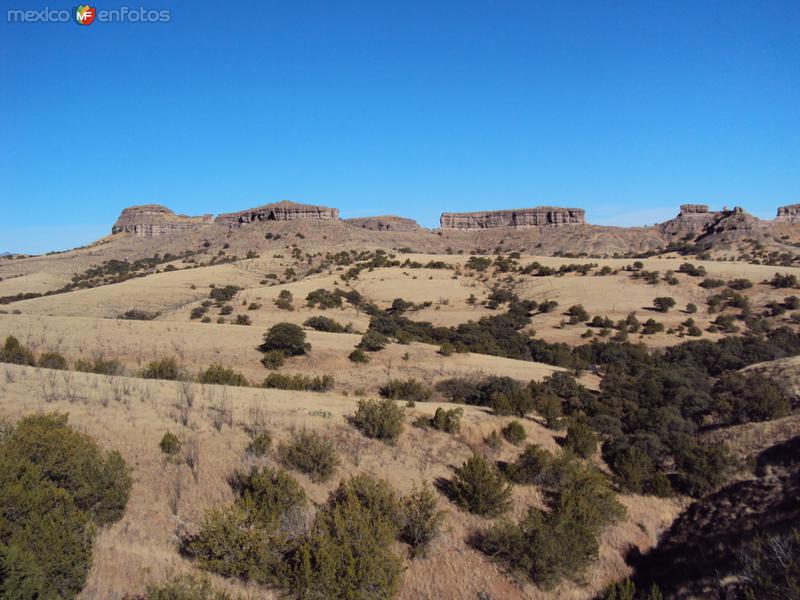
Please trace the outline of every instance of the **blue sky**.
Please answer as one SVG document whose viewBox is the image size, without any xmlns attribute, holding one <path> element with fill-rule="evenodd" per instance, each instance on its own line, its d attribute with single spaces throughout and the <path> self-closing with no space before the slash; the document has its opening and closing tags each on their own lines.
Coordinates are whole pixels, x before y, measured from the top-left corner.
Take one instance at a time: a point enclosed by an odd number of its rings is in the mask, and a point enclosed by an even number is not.
<svg viewBox="0 0 800 600">
<path fill-rule="evenodd" d="M 72 7 L 26 0 L 2 0 L 0 36 L 0 250 L 38 252 L 75 246 L 105 235 L 124 206 L 155 202 L 189 214 L 227 212 L 282 199 L 338 206 L 344 217 L 391 213 L 413 217 L 425 226 L 436 226 L 440 212 L 553 204 L 586 208 L 590 223 L 648 224 L 674 216 L 681 202 L 705 202 L 715 207 L 741 205 L 758 216 L 773 218 L 777 205 L 800 202 L 800 2 L 782 2 L 468 2 L 281 2 L 235 3 L 146 0 L 128 6 L 171 10 L 169 24 L 8 24 L 8 8 Z M 95 5 L 99 10 L 120 6 L 115 2 Z"/>
</svg>

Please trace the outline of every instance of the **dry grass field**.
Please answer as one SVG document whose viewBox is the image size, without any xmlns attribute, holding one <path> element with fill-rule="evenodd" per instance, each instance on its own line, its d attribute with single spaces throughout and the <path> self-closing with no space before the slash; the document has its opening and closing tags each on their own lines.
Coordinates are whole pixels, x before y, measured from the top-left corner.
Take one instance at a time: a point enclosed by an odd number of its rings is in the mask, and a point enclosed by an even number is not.
<svg viewBox="0 0 800 600">
<path fill-rule="evenodd" d="M 124 374 L 112 376 L 0 364 L 0 417 L 14 421 L 30 413 L 67 412 L 72 426 L 96 439 L 102 447 L 118 449 L 133 470 L 133 490 L 123 519 L 98 533 L 90 575 L 81 598 L 122 599 L 174 574 L 200 571 L 178 551 L 180 535 L 197 530 L 206 510 L 234 499 L 227 479 L 235 470 L 275 462 L 274 454 L 258 460 L 245 452 L 250 424 L 261 422 L 279 443 L 300 430 L 316 430 L 333 440 L 343 461 L 332 479 L 322 484 L 293 472 L 317 507 L 344 478 L 363 471 L 386 479 L 402 494 L 417 484 L 445 479 L 475 451 L 498 461 L 513 461 L 521 449 L 506 442 L 491 450 L 483 439 L 512 420 L 479 406 L 465 406 L 461 431 L 452 435 L 411 425 L 418 415 L 432 416 L 438 407 L 453 408 L 440 397 L 405 408 L 405 428 L 396 446 L 367 438 L 348 422 L 361 398 L 374 398 L 389 380 L 413 378 L 430 387 L 447 378 L 505 376 L 527 383 L 570 370 L 549 364 L 470 352 L 442 353 L 437 346 L 418 342 L 390 344 L 361 365 L 347 358 L 370 326 L 371 315 L 349 302 L 327 309 L 306 306 L 306 296 L 315 290 L 356 292 L 383 312 L 398 298 L 415 304 L 403 316 L 439 327 L 452 327 L 505 313 L 487 301 L 495 290 L 512 290 L 519 300 L 559 303 L 552 312 L 535 312 L 522 333 L 543 341 L 579 345 L 594 339 L 610 339 L 614 332 L 569 321 L 568 308 L 581 304 L 588 314 L 618 321 L 634 313 L 641 324 L 653 317 L 665 330 L 648 336 L 641 331 L 630 333 L 627 340 L 657 350 L 694 339 L 717 341 L 730 333 L 708 330 L 720 313 L 710 312 L 706 301 L 721 289 L 699 287 L 703 279 L 748 279 L 753 285 L 741 290 L 753 314 L 764 315 L 770 327 L 798 328 L 791 310 L 775 310 L 797 291 L 765 284 L 777 273 L 800 276 L 800 269 L 729 260 L 699 260 L 673 254 L 642 259 L 638 271 L 659 271 L 654 284 L 632 276 L 633 258 L 567 258 L 524 253 L 537 245 L 523 236 L 508 236 L 506 253 L 522 238 L 511 269 L 470 269 L 470 246 L 490 250 L 505 239 L 505 233 L 366 232 L 343 224 L 278 223 L 269 226 L 284 237 L 265 239 L 263 226 L 233 233 L 215 228 L 147 240 L 118 235 L 65 254 L 0 261 L 0 296 L 53 292 L 108 260 L 128 261 L 190 250 L 195 254 L 162 261 L 132 279 L 0 304 L 0 341 L 10 334 L 35 353 L 58 352 L 70 364 L 99 357 L 120 362 Z M 549 592 L 509 571 L 467 543 L 471 534 L 491 521 L 459 509 L 441 493 L 437 501 L 446 514 L 443 529 L 427 558 L 403 561 L 401 599 L 590 600 L 612 582 L 632 574 L 626 559 L 633 549 L 646 554 L 692 500 L 685 496 L 660 497 L 619 493 L 628 516 L 601 532 L 599 555 L 578 581 L 563 582 Z M 330 317 L 349 330 L 331 334 L 304 327 L 310 352 L 286 360 L 279 373 L 334 377 L 332 389 L 322 393 L 142 379 L 141 372 L 152 361 L 173 357 L 189 379 L 215 363 L 236 370 L 257 387 L 270 372 L 262 366 L 257 348 L 269 327 L 286 322 L 301 325 L 312 316 Z M 703 432 L 708 443 L 726 443 L 741 462 L 738 477 L 748 477 L 744 464 L 762 450 L 800 435 L 800 420 L 794 415 L 763 423 L 750 423 Z M 336 265 L 325 253 L 373 251 L 379 247 L 403 265 L 364 267 L 356 277 L 346 278 L 350 263 Z M 521 419 L 529 441 L 557 453 L 566 430 L 545 428 L 543 415 L 534 412 Z M 197 467 L 166 460 L 157 444 L 168 430 L 199 453 Z M 787 381 L 795 398 L 798 392 L 797 357 L 749 366 L 748 370 Z M 520 485 L 514 487 L 512 518 L 522 517 L 527 506 L 545 507 L 543 492 L 538 486 Z M 275 590 L 212 575 L 215 585 L 250 598 L 279 598 Z M 615 230 L 592 236 L 589 245 L 611 253 L 637 232 Z M 523 269 L 535 262 L 555 270 L 568 265 L 594 263 L 586 276 L 575 272 L 538 276 Z M 239 287 L 232 299 L 206 308 L 205 322 L 191 314 L 207 305 L 212 288 Z M 576 380 L 590 390 L 599 390 L 604 373 L 585 368 Z M 676 305 L 666 313 L 653 310 L 654 297 L 673 297 Z M 706 270 L 702 277 L 679 272 L 686 261 Z M 148 320 L 121 319 L 130 309 L 150 313 Z M 276 299 L 290 292 L 292 310 L 278 309 Z M 739 329 L 745 329 L 737 309 L 723 309 L 722 314 L 736 316 Z M 700 336 L 687 335 L 689 317 L 700 328 Z M 610 474 L 598 451 L 589 460 Z M 649 230 L 641 239 L 642 250 L 651 243 Z M 536 241 L 552 233 L 526 232 Z M 191 393 L 190 411 L 181 405 Z"/>
</svg>

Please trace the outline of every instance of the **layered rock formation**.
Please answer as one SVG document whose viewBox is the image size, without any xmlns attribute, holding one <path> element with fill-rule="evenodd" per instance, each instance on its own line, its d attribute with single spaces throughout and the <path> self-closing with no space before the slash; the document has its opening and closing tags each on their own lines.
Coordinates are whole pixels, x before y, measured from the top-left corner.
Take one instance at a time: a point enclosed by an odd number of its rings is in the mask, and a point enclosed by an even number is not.
<svg viewBox="0 0 800 600">
<path fill-rule="evenodd" d="M 503 227 L 512 227 L 516 228 L 529 227 L 562 226 L 568 225 L 585 224 L 585 213 L 584 209 L 553 207 L 535 207 L 531 208 L 461 213 L 442 213 L 440 220 L 440 224 L 443 229 L 476 230 Z"/>
<path fill-rule="evenodd" d="M 220 214 L 214 222 L 231 227 L 239 227 L 246 224 L 264 221 L 288 221 L 305 219 L 314 220 L 335 220 L 340 218 L 338 209 L 321 206 L 308 205 L 286 201 L 283 201 L 232 213 Z"/>
<path fill-rule="evenodd" d="M 345 219 L 346 223 L 365 229 L 379 231 L 416 231 L 420 228 L 416 221 L 410 219 L 392 215 L 382 216 Z"/>
<path fill-rule="evenodd" d="M 115 223 L 112 227 L 112 234 L 129 233 L 140 238 L 151 238 L 171 233 L 197 229 L 207 226 L 213 222 L 212 214 L 195 217 L 183 215 L 177 215 L 167 207 L 155 204 L 149 204 L 129 207 L 124 209 Z"/>
<path fill-rule="evenodd" d="M 659 229 L 667 235 L 685 237 L 690 236 L 695 237 L 705 232 L 707 226 L 715 220 L 720 213 L 709 211 L 709 206 L 702 204 L 682 204 L 680 208 L 679 214 L 674 218 L 658 225 Z"/>
<path fill-rule="evenodd" d="M 800 204 L 793 204 L 779 207 L 777 211 L 777 216 L 775 221 L 780 222 L 796 223 L 800 221 Z"/>
</svg>

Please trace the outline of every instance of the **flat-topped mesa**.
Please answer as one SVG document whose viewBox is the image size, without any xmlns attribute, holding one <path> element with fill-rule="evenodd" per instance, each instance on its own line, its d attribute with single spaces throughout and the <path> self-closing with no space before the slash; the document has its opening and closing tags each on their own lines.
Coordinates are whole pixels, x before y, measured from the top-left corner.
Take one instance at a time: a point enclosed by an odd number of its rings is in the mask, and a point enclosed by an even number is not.
<svg viewBox="0 0 800 600">
<path fill-rule="evenodd" d="M 459 213 L 443 213 L 439 221 L 442 229 L 476 230 L 501 227 L 512 227 L 517 228 L 559 226 L 585 224 L 585 212 L 582 208 L 540 207 L 491 211 Z"/>
<path fill-rule="evenodd" d="M 264 221 L 320 220 L 339 220 L 339 209 L 333 208 L 296 203 L 288 201 L 281 201 L 276 203 L 269 204 L 237 212 L 218 215 L 214 222 L 231 227 L 240 227 L 247 224 Z"/>
<path fill-rule="evenodd" d="M 206 215 L 194 217 L 185 215 L 177 215 L 167 207 L 155 204 L 150 204 L 129 207 L 124 209 L 115 223 L 112 227 L 112 234 L 129 233 L 137 237 L 146 239 L 177 232 L 199 229 L 213 223 L 213 215 Z"/>
<path fill-rule="evenodd" d="M 349 224 L 360 228 L 377 231 L 396 231 L 403 232 L 416 231 L 421 228 L 415 220 L 392 215 L 368 217 L 345 219 L 344 221 Z"/>
<path fill-rule="evenodd" d="M 775 221 L 780 222 L 796 223 L 800 222 L 800 204 L 793 204 L 779 207 L 777 211 L 777 216 Z"/>
</svg>

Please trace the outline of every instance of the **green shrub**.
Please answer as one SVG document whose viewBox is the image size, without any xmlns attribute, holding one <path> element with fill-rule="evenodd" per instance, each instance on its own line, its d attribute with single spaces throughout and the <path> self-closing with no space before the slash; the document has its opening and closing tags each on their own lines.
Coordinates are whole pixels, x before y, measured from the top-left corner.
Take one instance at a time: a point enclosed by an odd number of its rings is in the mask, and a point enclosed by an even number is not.
<svg viewBox="0 0 800 600">
<path fill-rule="evenodd" d="M 182 371 L 177 362 L 174 358 L 163 358 L 157 360 L 151 361 L 142 372 L 142 377 L 149 379 L 154 379 L 175 380 L 181 377 Z"/>
<path fill-rule="evenodd" d="M 293 303 L 293 296 L 290 291 L 283 289 L 279 294 L 277 298 L 274 302 L 275 306 L 282 310 L 294 311 Z"/>
<path fill-rule="evenodd" d="M 420 382 L 413 378 L 406 380 L 391 380 L 379 389 L 380 396 L 397 400 L 425 401 L 429 400 L 432 394 L 432 390 Z"/>
<path fill-rule="evenodd" d="M 510 480 L 519 484 L 550 486 L 559 478 L 559 466 L 552 454 L 538 445 L 528 443 L 522 453 L 509 465 L 507 474 Z"/>
<path fill-rule="evenodd" d="M 502 439 L 499 433 L 495 429 L 484 439 L 484 443 L 491 449 L 496 449 L 500 447 L 502 443 Z"/>
<path fill-rule="evenodd" d="M 282 462 L 287 466 L 308 475 L 314 481 L 323 482 L 330 478 L 333 472 L 340 462 L 334 446 L 330 440 L 313 431 L 303 431 L 294 435 L 290 441 L 282 444 L 279 448 L 279 456 Z"/>
<path fill-rule="evenodd" d="M 108 525 L 121 517 L 129 496 L 131 481 L 129 469 L 117 451 L 102 453 L 93 439 L 68 427 L 66 415 L 43 414 L 23 418 L 0 438 L 0 597 L 11 600 L 26 600 L 32 598 L 75 598 L 84 585 L 92 557 L 92 537 L 95 525 Z"/>
<path fill-rule="evenodd" d="M 337 333 L 342 333 L 347 329 L 343 326 L 333 319 L 325 316 L 315 316 L 309 318 L 304 322 L 304 326 L 309 327 L 318 331 Z"/>
<path fill-rule="evenodd" d="M 277 369 L 284 365 L 285 359 L 284 354 L 278 350 L 271 350 L 266 352 L 265 352 L 261 360 L 262 365 L 266 368 L 272 370 Z"/>
<path fill-rule="evenodd" d="M 266 431 L 258 431 L 260 432 L 255 432 L 245 450 L 249 454 L 259 457 L 265 456 L 270 450 L 272 443 L 272 436 Z"/>
<path fill-rule="evenodd" d="M 564 579 L 578 579 L 587 566 L 598 557 L 599 549 L 598 538 L 604 527 L 622 518 L 626 512 L 608 486 L 603 474 L 593 467 L 584 467 L 572 461 L 549 499 L 549 512 L 530 507 L 525 517 L 518 523 L 502 522 L 487 531 L 476 541 L 480 549 L 507 564 L 515 571 L 523 572 L 544 589 L 549 589 Z"/>
<path fill-rule="evenodd" d="M 123 374 L 123 368 L 120 362 L 114 359 L 106 359 L 101 356 L 97 356 L 94 360 L 89 360 L 81 358 L 77 360 L 74 366 L 75 370 L 80 372 L 84 372 L 110 376 Z"/>
<path fill-rule="evenodd" d="M 148 586 L 145 593 L 129 600 L 234 600 L 233 596 L 225 592 L 214 589 L 207 577 L 199 577 L 191 575 L 182 575 L 164 583 Z"/>
<path fill-rule="evenodd" d="M 658 311 L 664 313 L 668 312 L 670 308 L 674 307 L 676 303 L 674 298 L 668 297 L 658 297 L 653 300 L 654 307 Z"/>
<path fill-rule="evenodd" d="M 254 467 L 247 473 L 236 471 L 230 481 L 231 486 L 239 497 L 236 504 L 246 512 L 250 521 L 257 526 L 267 530 L 280 524 L 280 520 L 303 509 L 306 503 L 306 496 L 303 489 L 296 480 L 281 470 L 265 468 L 259 470 Z"/>
<path fill-rule="evenodd" d="M 232 369 L 219 364 L 211 364 L 205 371 L 201 372 L 198 378 L 199 382 L 205 384 L 211 384 L 235 386 L 241 386 L 245 387 L 249 385 L 248 380 L 240 373 Z"/>
<path fill-rule="evenodd" d="M 350 353 L 348 357 L 351 362 L 356 363 L 369 363 L 370 359 L 369 355 L 359 348 L 356 348 Z"/>
<path fill-rule="evenodd" d="M 497 468 L 485 458 L 477 454 L 473 454 L 462 466 L 455 469 L 453 479 L 450 483 L 451 497 L 456 504 L 470 512 L 483 516 L 497 516 L 508 511 L 512 507 L 511 494 L 511 485 L 506 482 Z"/>
<path fill-rule="evenodd" d="M 286 356 L 292 356 L 303 355 L 310 349 L 310 345 L 305 342 L 306 338 L 306 334 L 300 326 L 290 323 L 279 323 L 271 327 L 264 337 L 264 341 L 259 348 L 261 352 L 278 351 L 282 352 Z"/>
<path fill-rule="evenodd" d="M 58 352 L 46 352 L 41 354 L 37 362 L 38 366 L 44 368 L 62 370 L 67 370 L 69 367 L 66 359 Z"/>
<path fill-rule="evenodd" d="M 444 517 L 443 511 L 438 510 L 438 504 L 436 496 L 429 487 L 425 486 L 418 489 L 414 488 L 409 496 L 403 498 L 403 526 L 400 538 L 411 547 L 411 557 L 426 557 L 430 544 L 439 534 Z"/>
<path fill-rule="evenodd" d="M 521 444 L 526 439 L 526 433 L 524 428 L 519 421 L 514 420 L 509 423 L 502 430 L 503 437 L 509 442 L 515 445 Z"/>
<path fill-rule="evenodd" d="M 463 409 L 459 408 L 447 409 L 438 406 L 433 417 L 430 421 L 430 425 L 435 429 L 449 433 L 456 433 L 460 431 L 460 425 L 463 414 Z"/>
<path fill-rule="evenodd" d="M 597 439 L 594 433 L 588 425 L 579 421 L 571 424 L 567 429 L 567 433 L 565 443 L 565 447 L 569 449 L 582 458 L 588 458 L 596 452 L 597 448 Z"/>
<path fill-rule="evenodd" d="M 252 324 L 252 321 L 249 315 L 244 314 L 240 314 L 236 316 L 234 324 L 239 325 L 248 326 Z"/>
<path fill-rule="evenodd" d="M 558 397 L 551 393 L 545 393 L 534 398 L 533 404 L 536 410 L 540 413 L 544 420 L 545 424 L 548 428 L 555 429 L 560 427 L 563 414 L 563 410 L 561 401 Z"/>
<path fill-rule="evenodd" d="M 383 349 L 389 343 L 389 339 L 384 335 L 374 330 L 370 329 L 363 335 L 361 340 L 357 347 L 359 349 L 369 352 L 375 352 Z"/>
<path fill-rule="evenodd" d="M 213 287 L 209 294 L 210 298 L 218 302 L 227 302 L 233 299 L 238 292 L 243 288 L 233 285 L 227 285 L 223 287 Z"/>
<path fill-rule="evenodd" d="M 288 587 L 295 597 L 306 599 L 340 598 L 386 600 L 394 597 L 399 590 L 401 569 L 401 561 L 393 552 L 391 547 L 397 531 L 396 524 L 384 519 L 375 518 L 376 512 L 370 507 L 364 506 L 355 493 L 346 490 L 337 499 L 320 509 L 308 534 L 289 559 Z"/>
<path fill-rule="evenodd" d="M 33 353 L 27 347 L 22 345 L 16 337 L 10 335 L 6 337 L 3 347 L 0 350 L 0 362 L 23 365 L 34 366 L 35 362 Z"/>
<path fill-rule="evenodd" d="M 697 312 L 698 308 L 696 304 L 692 303 L 687 303 L 685 311 L 689 314 L 693 314 Z"/>
<path fill-rule="evenodd" d="M 138 309 L 130 309 L 118 317 L 119 319 L 128 320 L 153 320 L 159 316 L 159 312 L 150 312 Z"/>
<path fill-rule="evenodd" d="M 713 389 L 714 407 L 718 417 L 726 422 L 736 424 L 772 420 L 786 416 L 790 413 L 792 406 L 789 394 L 783 384 L 776 380 L 765 377 L 761 374 L 751 373 L 732 372 L 724 375 L 715 384 Z"/>
<path fill-rule="evenodd" d="M 327 290 L 320 288 L 309 293 L 306 298 L 307 306 L 312 308 L 316 306 L 322 309 L 331 308 L 338 308 L 342 306 L 342 297 L 341 293 L 331 292 Z"/>
<path fill-rule="evenodd" d="M 404 411 L 392 399 L 382 400 L 359 400 L 357 410 L 353 418 L 353 424 L 367 436 L 393 443 L 397 440 L 403 429 L 404 417 Z"/>
<path fill-rule="evenodd" d="M 439 348 L 438 353 L 443 356 L 448 357 L 452 355 L 455 351 L 455 347 L 449 342 L 444 342 L 446 343 L 441 344 Z"/>
<path fill-rule="evenodd" d="M 588 321 L 590 317 L 588 313 L 582 305 L 578 304 L 570 307 L 567 311 L 569 318 L 569 324 L 575 324 Z"/>
<path fill-rule="evenodd" d="M 164 454 L 171 456 L 175 456 L 180 452 L 182 444 L 176 435 L 168 431 L 162 437 L 159 443 L 159 447 Z"/>
<path fill-rule="evenodd" d="M 333 387 L 334 381 L 332 375 L 313 376 L 315 377 L 298 374 L 291 375 L 273 372 L 264 381 L 263 386 L 267 388 L 271 388 L 287 390 L 299 390 L 319 392 L 329 391 Z"/>
</svg>

